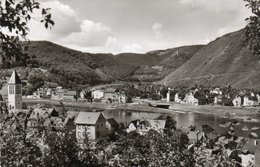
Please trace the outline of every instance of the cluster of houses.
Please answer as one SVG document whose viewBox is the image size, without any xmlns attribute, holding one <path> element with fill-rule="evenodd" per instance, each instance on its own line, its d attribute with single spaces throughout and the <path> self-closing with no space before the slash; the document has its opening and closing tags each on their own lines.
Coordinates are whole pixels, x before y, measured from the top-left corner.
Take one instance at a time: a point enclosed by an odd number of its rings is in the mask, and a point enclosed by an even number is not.
<svg viewBox="0 0 260 167">
<path fill-rule="evenodd" d="M 101 89 L 93 90 L 92 89 L 91 94 L 93 101 L 97 102 L 110 103 L 114 103 L 116 102 L 125 104 L 125 103 L 129 102 L 130 99 L 129 98 L 124 90 L 120 91 L 118 89 L 112 88 L 108 88 L 106 89 Z"/>
<path fill-rule="evenodd" d="M 22 110 L 22 94 L 21 90 L 22 84 L 20 79 L 15 70 L 7 84 L 8 90 L 8 105 L 7 105 L 9 113 L 5 113 L 2 109 L 0 113 L 0 129 L 5 131 L 10 130 L 14 133 L 20 126 L 30 132 L 37 133 L 42 129 L 38 127 L 48 128 L 53 131 L 59 131 L 64 129 L 64 127 L 70 131 L 73 138 L 81 143 L 87 136 L 90 140 L 94 141 L 100 138 L 105 137 L 115 132 L 120 126 L 114 118 L 107 119 L 101 112 L 86 112 L 64 111 L 59 112 L 52 108 L 37 108 L 26 110 Z M 125 130 L 128 132 L 135 131 L 142 135 L 152 129 L 161 132 L 166 128 L 167 120 L 139 120 L 139 119 L 129 123 Z M 235 104 L 246 105 L 253 105 L 250 103 L 251 97 L 258 97 L 257 94 L 245 92 L 239 92 L 244 96 L 244 100 L 238 99 L 238 97 L 227 94 L 220 89 L 216 89 L 209 91 L 209 94 L 214 94 L 214 99 L 220 95 L 225 98 L 237 97 L 232 100 Z M 200 99 L 204 99 L 202 91 L 198 89 L 195 89 L 190 91 L 182 97 L 182 95 L 176 92 L 174 99 L 179 100 L 181 99 L 180 104 L 184 101 L 187 103 L 197 105 L 201 104 Z M 215 139 L 221 137 L 216 134 L 211 134 L 212 130 L 206 126 L 200 131 L 189 131 L 188 134 L 190 141 L 195 143 L 204 138 L 209 137 Z M 115 94 L 116 90 L 109 89 L 107 97 L 105 92 L 94 94 L 92 95 L 98 99 L 107 98 L 111 98 L 111 100 L 118 98 Z M 254 158 L 254 154 L 249 154 L 249 156 Z M 209 96 L 204 91 L 205 97 Z M 3 124 L 8 125 L 3 129 Z M 243 157 L 248 158 L 248 156 L 240 155 Z M 195 98 L 199 101 L 194 100 Z"/>
<path fill-rule="evenodd" d="M 167 98 L 166 98 L 168 102 L 173 101 L 177 103 L 186 104 L 196 105 L 215 104 L 223 105 L 228 106 L 235 106 L 239 107 L 246 106 L 244 107 L 255 106 L 259 106 L 260 100 L 260 92 L 255 91 L 247 89 L 241 90 L 236 90 L 232 89 L 229 87 L 222 88 L 218 87 L 215 87 L 211 88 L 193 88 L 189 90 L 190 89 L 172 90 L 170 88 L 167 94 Z"/>
<path fill-rule="evenodd" d="M 77 101 L 78 97 L 78 95 L 77 91 L 73 90 L 71 90 L 65 89 L 60 86 L 56 83 L 48 82 L 44 82 L 44 85 L 41 87 L 37 89 L 38 90 L 34 92 L 33 95 L 29 95 L 25 97 L 27 98 L 40 99 L 48 99 L 60 101 L 69 101 L 73 102 Z"/>
<path fill-rule="evenodd" d="M 114 102 L 126 104 L 129 100 L 127 96 L 125 91 L 118 91 L 120 90 L 114 88 L 98 89 L 91 90 L 91 97 L 85 97 L 88 92 L 87 90 L 82 90 L 82 91 L 78 93 L 77 91 L 73 90 L 64 89 L 56 83 L 46 82 L 45 81 L 43 86 L 37 89 L 38 90 L 32 94 L 34 95 L 27 96 L 27 98 L 42 99 L 49 99 L 59 101 L 63 101 L 74 102 L 79 101 L 83 102 L 87 101 L 87 98 L 92 100 L 89 101 L 108 103 L 116 103 Z"/>
</svg>

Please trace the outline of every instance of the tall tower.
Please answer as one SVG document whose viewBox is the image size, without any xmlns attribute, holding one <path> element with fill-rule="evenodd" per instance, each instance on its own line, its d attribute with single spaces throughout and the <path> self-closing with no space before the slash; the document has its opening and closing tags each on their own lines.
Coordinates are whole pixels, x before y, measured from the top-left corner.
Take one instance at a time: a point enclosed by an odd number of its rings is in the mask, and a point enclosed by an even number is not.
<svg viewBox="0 0 260 167">
<path fill-rule="evenodd" d="M 15 70 L 12 74 L 8 83 L 8 107 L 13 110 L 22 109 L 22 84 L 20 79 L 16 71 Z"/>
<path fill-rule="evenodd" d="M 168 88 L 168 91 L 166 95 L 166 101 L 169 102 L 170 102 L 170 88 Z"/>
</svg>

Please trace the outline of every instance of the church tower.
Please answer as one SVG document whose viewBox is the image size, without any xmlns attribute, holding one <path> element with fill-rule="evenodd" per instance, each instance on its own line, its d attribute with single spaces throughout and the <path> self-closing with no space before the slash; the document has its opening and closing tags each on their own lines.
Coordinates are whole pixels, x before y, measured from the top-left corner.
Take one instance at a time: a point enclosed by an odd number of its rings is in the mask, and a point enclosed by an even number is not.
<svg viewBox="0 0 260 167">
<path fill-rule="evenodd" d="M 22 83 L 16 71 L 15 70 L 12 74 L 8 83 L 8 105 L 9 109 L 13 110 L 17 110 L 22 109 Z"/>
</svg>

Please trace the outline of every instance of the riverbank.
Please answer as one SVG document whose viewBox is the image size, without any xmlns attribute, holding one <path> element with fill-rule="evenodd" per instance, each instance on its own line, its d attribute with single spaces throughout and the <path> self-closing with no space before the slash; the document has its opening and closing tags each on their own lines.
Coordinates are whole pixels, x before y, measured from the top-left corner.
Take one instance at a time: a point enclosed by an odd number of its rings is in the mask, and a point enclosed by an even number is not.
<svg viewBox="0 0 260 167">
<path fill-rule="evenodd" d="M 226 117 L 234 119 L 242 119 L 243 121 L 254 122 L 259 122 L 259 120 L 254 118 L 260 115 L 260 107 L 242 107 L 226 106 L 214 105 L 216 106 L 208 105 L 202 105 L 198 106 L 183 104 L 178 104 L 174 103 L 170 108 L 174 110 L 177 110 L 185 112 L 191 112 L 203 114 L 209 114 L 216 115 L 222 117 Z"/>
<path fill-rule="evenodd" d="M 224 117 L 237 118 L 250 121 L 259 121 L 251 119 L 259 115 L 260 115 L 260 107 L 236 107 L 224 106 L 214 105 L 216 106 L 208 105 L 201 105 L 197 106 L 185 104 L 170 103 L 170 109 L 159 108 L 153 107 L 148 104 L 157 102 L 155 101 L 144 101 L 146 102 L 131 103 L 127 104 L 109 103 L 89 103 L 71 102 L 62 102 L 66 108 L 75 109 L 79 111 L 86 111 L 95 109 L 100 110 L 115 110 L 115 109 L 132 111 L 147 112 L 167 114 L 182 113 L 187 113 L 191 112 L 203 114 L 210 114 L 219 116 Z M 30 106 L 38 104 L 43 104 L 51 106 L 61 106 L 61 103 L 59 101 L 47 100 L 36 100 L 24 99 L 25 103 Z"/>
<path fill-rule="evenodd" d="M 99 110 L 114 110 L 118 109 L 119 110 L 123 110 L 132 111 L 157 113 L 168 114 L 181 113 L 185 113 L 185 112 L 169 109 L 157 108 L 149 106 L 149 104 L 147 103 L 138 104 L 136 103 L 123 104 L 115 103 L 94 103 L 88 102 L 84 103 L 78 102 L 62 102 L 65 108 L 68 110 L 75 109 L 73 110 L 80 111 Z M 49 100 L 36 100 L 24 99 L 23 102 L 28 105 L 26 106 L 31 106 L 40 104 L 44 105 L 48 107 L 62 107 L 61 102 L 57 101 Z"/>
</svg>

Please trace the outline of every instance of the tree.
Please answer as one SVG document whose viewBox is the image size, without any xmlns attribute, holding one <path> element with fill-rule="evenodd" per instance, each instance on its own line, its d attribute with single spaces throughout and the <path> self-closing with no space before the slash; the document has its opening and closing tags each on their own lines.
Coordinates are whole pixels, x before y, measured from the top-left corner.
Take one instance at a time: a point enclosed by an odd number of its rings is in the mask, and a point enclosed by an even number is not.
<svg viewBox="0 0 260 167">
<path fill-rule="evenodd" d="M 37 144 L 37 142 L 32 138 L 22 136 L 24 135 L 18 134 L 20 135 L 16 134 L 15 135 L 11 134 L 4 134 L 2 137 L 3 143 L 2 141 L 1 152 L 1 164 L 3 167 L 22 166 L 32 165 L 33 166 L 41 166 L 42 162 L 41 160 L 42 156 L 42 154 L 40 148 Z"/>
<path fill-rule="evenodd" d="M 192 154 L 186 149 L 188 140 L 183 140 L 185 135 L 180 132 L 173 132 L 171 136 L 167 135 L 168 134 L 158 132 L 154 130 L 149 130 L 146 134 L 142 135 L 134 131 L 129 133 L 125 136 L 121 135 L 119 140 L 117 141 L 113 150 L 113 154 L 110 158 L 110 162 L 114 164 L 111 166 L 142 166 L 146 167 L 153 166 L 163 166 L 167 167 L 176 166 L 194 166 L 194 160 Z"/>
<path fill-rule="evenodd" d="M 46 28 L 54 25 L 52 18 L 51 20 L 50 8 L 45 9 L 45 8 L 40 8 L 40 3 L 33 0 L 25 0 L 21 1 L 17 0 L 1 0 L 0 3 L 0 48 L 2 51 L 2 63 L 7 66 L 19 64 L 26 64 L 27 54 L 23 53 L 29 48 L 23 46 L 21 40 L 27 40 L 26 37 L 29 31 L 28 22 L 32 19 L 32 15 L 36 9 L 40 10 L 41 9 L 41 13 L 42 17 L 39 21 L 43 23 Z"/>
<path fill-rule="evenodd" d="M 79 148 L 75 140 L 67 129 L 57 132 L 50 132 L 46 133 L 45 139 L 45 143 L 47 147 L 44 151 L 44 156 L 43 160 L 44 162 L 44 166 L 49 167 L 58 167 L 56 166 L 64 167 L 68 167 L 73 165 L 79 162 L 78 157 Z"/>
<path fill-rule="evenodd" d="M 87 167 L 94 167 L 98 166 L 98 158 L 95 152 L 96 151 L 91 148 L 91 143 L 88 139 L 87 136 L 83 143 L 81 148 L 80 149 L 79 154 L 79 158 L 81 162 L 81 165 Z"/>
<path fill-rule="evenodd" d="M 27 114 L 22 114 L 18 116 L 14 114 L 9 114 L 5 118 L 3 122 L 1 122 L 0 136 L 0 162 L 2 167 L 30 166 L 28 165 L 35 166 L 41 166 L 42 164 L 42 153 L 39 144 L 38 145 L 39 142 L 38 137 L 37 139 L 35 135 L 26 131 Z M 28 113 L 32 112 L 30 110 Z"/>
<path fill-rule="evenodd" d="M 254 52 L 254 54 L 259 55 L 260 55 L 260 0 L 243 0 L 246 1 L 246 7 L 250 9 L 251 9 L 253 15 L 246 18 L 246 20 L 248 23 L 245 29 L 246 41 L 247 45 L 248 43 L 250 47 Z"/>
</svg>

